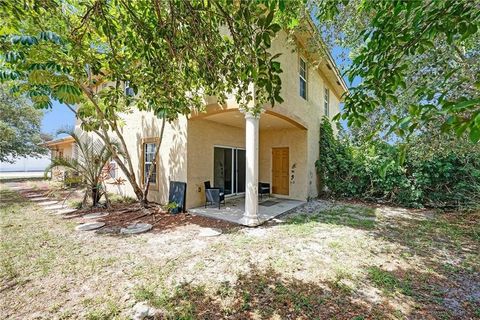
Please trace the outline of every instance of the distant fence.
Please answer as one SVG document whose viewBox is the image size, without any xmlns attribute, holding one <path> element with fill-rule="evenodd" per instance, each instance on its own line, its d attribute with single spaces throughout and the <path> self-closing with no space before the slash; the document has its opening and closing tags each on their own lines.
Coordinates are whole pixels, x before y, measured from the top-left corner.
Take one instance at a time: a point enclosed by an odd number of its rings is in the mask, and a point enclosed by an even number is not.
<svg viewBox="0 0 480 320">
<path fill-rule="evenodd" d="M 38 158 L 29 157 L 27 158 L 19 158 L 13 163 L 4 162 L 0 162 L 0 173 L 21 172 L 44 172 L 44 171 L 50 163 L 50 156 L 49 155 Z"/>
</svg>

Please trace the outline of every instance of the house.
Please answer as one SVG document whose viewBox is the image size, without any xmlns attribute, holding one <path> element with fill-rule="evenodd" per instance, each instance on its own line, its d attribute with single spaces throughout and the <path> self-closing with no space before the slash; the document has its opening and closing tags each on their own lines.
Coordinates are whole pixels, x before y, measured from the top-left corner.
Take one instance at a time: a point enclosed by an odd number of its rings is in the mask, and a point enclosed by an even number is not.
<svg viewBox="0 0 480 320">
<path fill-rule="evenodd" d="M 64 158 L 74 158 L 76 150 L 75 147 L 75 140 L 70 136 L 65 137 L 49 141 L 44 144 L 47 148 L 51 150 L 51 159 L 59 157 Z M 52 169 L 51 176 L 53 180 L 60 181 L 64 181 L 66 172 L 65 168 L 60 167 L 56 167 Z"/>
<path fill-rule="evenodd" d="M 254 225 L 257 218 L 258 206 L 258 182 L 270 183 L 272 194 L 276 197 L 304 200 L 318 195 L 319 186 L 315 166 L 319 153 L 319 135 L 320 123 L 323 116 L 332 117 L 339 112 L 340 101 L 347 88 L 329 52 L 320 53 L 320 49 L 313 53 L 307 50 L 313 40 L 323 46 L 315 28 L 311 23 L 307 23 L 306 30 L 295 34 L 295 44 L 291 45 L 285 32 L 280 32 L 272 43 L 272 53 L 282 53 L 279 59 L 283 71 L 281 75 L 283 103 L 273 106 L 265 105 L 263 113 L 258 117 L 242 112 L 232 96 L 221 106 L 213 96 L 207 99 L 205 111 L 184 116 L 166 126 L 154 173 L 151 177 L 149 200 L 160 203 L 168 203 L 169 181 L 187 182 L 186 207 L 191 208 L 205 205 L 204 181 L 210 181 L 214 186 L 223 188 L 227 196 L 245 194 L 245 205 L 244 224 Z M 155 153 L 155 144 L 159 138 L 161 123 L 153 114 L 137 110 L 125 116 L 125 125 L 122 129 L 138 176 L 143 181 Z M 115 185 L 110 191 L 134 196 L 132 188 L 126 183 L 121 186 Z M 125 178 L 122 172 L 116 172 L 117 176 Z"/>
</svg>

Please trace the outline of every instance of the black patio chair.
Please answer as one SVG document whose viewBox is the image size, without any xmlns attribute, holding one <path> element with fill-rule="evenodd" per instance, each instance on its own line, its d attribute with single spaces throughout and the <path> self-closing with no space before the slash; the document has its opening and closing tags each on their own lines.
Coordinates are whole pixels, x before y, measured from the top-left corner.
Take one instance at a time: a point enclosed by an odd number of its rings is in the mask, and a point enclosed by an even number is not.
<svg viewBox="0 0 480 320">
<path fill-rule="evenodd" d="M 208 204 L 217 204 L 218 202 L 218 207 L 220 210 L 220 208 L 222 201 L 225 206 L 225 196 L 224 192 L 222 188 L 212 188 L 210 184 L 210 181 L 206 181 L 204 182 L 205 188 L 205 194 L 206 198 L 205 203 L 205 208 L 206 208 Z"/>
<path fill-rule="evenodd" d="M 262 199 L 263 199 L 263 195 L 266 194 L 269 196 L 270 196 L 270 185 L 269 183 L 259 182 L 258 189 L 259 194 L 261 198 Z"/>
</svg>

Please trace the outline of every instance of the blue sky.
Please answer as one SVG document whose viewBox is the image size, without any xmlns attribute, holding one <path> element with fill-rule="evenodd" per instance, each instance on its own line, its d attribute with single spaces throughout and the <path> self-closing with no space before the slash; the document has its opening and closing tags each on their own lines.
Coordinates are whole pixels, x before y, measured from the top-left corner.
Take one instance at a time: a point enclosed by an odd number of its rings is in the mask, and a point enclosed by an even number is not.
<svg viewBox="0 0 480 320">
<path fill-rule="evenodd" d="M 42 120 L 42 127 L 41 125 L 42 132 L 50 134 L 55 137 L 57 130 L 70 126 L 73 126 L 75 123 L 75 116 L 67 107 L 63 105 L 58 102 L 54 102 L 52 109 L 44 111 L 44 116 Z"/>
</svg>

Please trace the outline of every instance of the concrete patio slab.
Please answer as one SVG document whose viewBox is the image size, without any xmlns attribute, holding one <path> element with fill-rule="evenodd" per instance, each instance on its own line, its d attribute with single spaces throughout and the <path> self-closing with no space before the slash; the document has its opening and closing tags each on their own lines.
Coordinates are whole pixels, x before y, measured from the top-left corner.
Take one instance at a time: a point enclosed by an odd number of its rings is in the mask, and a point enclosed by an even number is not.
<svg viewBox="0 0 480 320">
<path fill-rule="evenodd" d="M 242 218 L 243 218 L 245 207 L 245 198 L 226 198 L 226 205 L 222 205 L 220 209 L 216 206 L 202 207 L 193 208 L 188 210 L 189 213 L 212 218 L 217 219 L 224 220 L 238 224 L 245 225 Z M 253 226 L 261 225 L 267 221 L 301 206 L 307 202 L 303 201 L 270 197 L 259 201 L 258 216 L 259 222 Z"/>
</svg>

